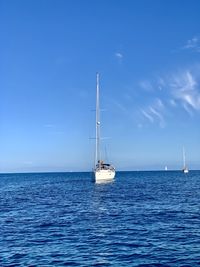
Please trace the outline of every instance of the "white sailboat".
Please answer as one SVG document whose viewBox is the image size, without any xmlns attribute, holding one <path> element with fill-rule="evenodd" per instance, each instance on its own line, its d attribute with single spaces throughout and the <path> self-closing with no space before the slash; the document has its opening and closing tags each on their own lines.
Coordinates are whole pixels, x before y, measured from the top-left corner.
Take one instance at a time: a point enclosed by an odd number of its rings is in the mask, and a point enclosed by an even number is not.
<svg viewBox="0 0 200 267">
<path fill-rule="evenodd" d="M 95 159 L 95 163 L 94 172 L 95 182 L 101 182 L 110 180 L 114 179 L 115 175 L 115 169 L 111 164 L 105 163 L 104 162 L 101 157 L 100 152 L 100 114 L 99 95 L 99 75 L 97 72 L 97 78 L 96 76 L 97 81 L 96 88 L 96 138 Z"/>
<path fill-rule="evenodd" d="M 186 163 L 185 150 L 183 146 L 183 167 L 182 171 L 185 173 L 188 173 L 189 171 L 189 170 L 186 165 Z"/>
</svg>

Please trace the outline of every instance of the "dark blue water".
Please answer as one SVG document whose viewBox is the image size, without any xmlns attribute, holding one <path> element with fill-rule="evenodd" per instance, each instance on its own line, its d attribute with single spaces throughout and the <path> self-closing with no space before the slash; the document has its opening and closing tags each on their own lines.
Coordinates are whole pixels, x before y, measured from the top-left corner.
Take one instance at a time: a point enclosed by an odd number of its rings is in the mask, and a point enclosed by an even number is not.
<svg viewBox="0 0 200 267">
<path fill-rule="evenodd" d="M 0 175 L 0 266 L 193 266 L 200 266 L 200 171 L 191 171 L 188 175 L 178 172 L 118 172 L 115 182 L 106 184 L 95 184 L 91 182 L 91 175 L 87 173 L 12 174 Z"/>
</svg>

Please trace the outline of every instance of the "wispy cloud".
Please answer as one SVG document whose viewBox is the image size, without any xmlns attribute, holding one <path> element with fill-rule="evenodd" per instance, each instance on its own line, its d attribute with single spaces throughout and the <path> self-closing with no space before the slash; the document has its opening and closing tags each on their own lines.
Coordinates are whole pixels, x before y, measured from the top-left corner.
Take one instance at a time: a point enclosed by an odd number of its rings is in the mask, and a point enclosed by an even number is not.
<svg viewBox="0 0 200 267">
<path fill-rule="evenodd" d="M 124 113 L 128 113 L 130 111 L 125 107 L 126 106 L 117 101 L 113 100 L 112 99 L 113 104 L 121 111 Z"/>
<path fill-rule="evenodd" d="M 191 108 L 185 103 L 182 104 L 182 105 L 185 111 L 191 116 L 193 116 L 193 112 Z"/>
<path fill-rule="evenodd" d="M 160 127 L 164 128 L 165 126 L 165 124 L 163 116 L 161 112 L 157 110 L 153 107 L 150 107 L 150 110 L 152 114 L 156 117 L 157 117 L 157 118 L 159 122 Z"/>
<path fill-rule="evenodd" d="M 143 115 L 149 119 L 146 115 L 153 117 L 155 123 L 157 117 L 161 127 L 165 125 L 164 118 L 164 109 L 170 109 L 170 107 L 178 108 L 182 107 L 191 117 L 194 112 L 200 111 L 200 81 L 199 68 L 196 67 L 192 70 L 187 69 L 179 72 L 169 74 L 167 78 L 158 78 L 157 84 L 155 81 L 155 86 L 161 83 L 163 92 L 162 94 L 158 94 L 158 91 L 154 90 L 154 94 L 160 95 L 161 99 L 157 97 L 157 100 L 153 102 L 144 109 L 146 113 L 143 112 Z M 146 82 L 145 85 L 152 84 L 152 82 Z M 152 122 L 152 119 L 149 120 Z"/>
<path fill-rule="evenodd" d="M 157 85 L 159 90 L 163 90 L 163 89 L 166 85 L 166 84 L 163 78 L 159 77 L 157 81 Z"/>
<path fill-rule="evenodd" d="M 169 99 L 169 104 L 174 107 L 178 106 L 177 105 L 175 100 L 173 99 Z"/>
<path fill-rule="evenodd" d="M 135 90 L 129 91 L 128 97 L 121 98 L 121 101 L 116 102 L 115 104 L 121 112 L 127 115 L 134 114 L 134 119 L 136 122 L 138 128 L 144 127 L 148 123 L 163 128 L 167 126 L 169 120 L 173 119 L 176 112 L 179 119 L 182 115 L 182 111 L 186 112 L 190 116 L 200 112 L 200 65 L 196 64 L 182 70 L 166 73 L 161 76 L 154 77 L 149 80 L 144 80 L 136 83 L 141 90 L 136 92 Z"/>
<path fill-rule="evenodd" d="M 198 52 L 200 52 L 200 39 L 198 37 L 194 37 L 191 39 L 187 40 L 186 44 L 182 47 L 182 49 L 186 49 L 191 50 Z"/>
<path fill-rule="evenodd" d="M 124 55 L 120 52 L 116 52 L 114 55 L 118 62 L 119 63 L 121 64 L 124 58 Z"/>
<path fill-rule="evenodd" d="M 141 111 L 145 118 L 146 118 L 152 123 L 156 123 L 158 122 L 160 127 L 163 128 L 165 127 L 165 123 L 163 113 L 165 108 L 163 103 L 161 99 L 155 99 L 153 104 L 151 105 L 150 105 L 144 109 L 141 110 Z"/>
<path fill-rule="evenodd" d="M 144 116 L 152 123 L 154 122 L 154 118 L 146 111 L 142 109 L 141 111 Z"/>
<path fill-rule="evenodd" d="M 155 102 L 157 107 L 161 109 L 164 109 L 164 105 L 162 100 L 158 98 L 155 100 Z"/>
<path fill-rule="evenodd" d="M 116 52 L 115 55 L 118 59 L 122 59 L 123 57 L 122 53 Z"/>
<path fill-rule="evenodd" d="M 172 82 L 171 87 L 173 96 L 176 101 L 180 101 L 185 110 L 190 114 L 191 114 L 190 108 L 197 111 L 200 110 L 200 96 L 199 85 L 194 76 L 189 70 L 188 70 L 178 75 L 174 76 Z"/>
<path fill-rule="evenodd" d="M 140 87 L 144 90 L 149 92 L 152 91 L 153 91 L 153 86 L 151 82 L 147 80 L 144 80 L 139 82 L 139 87 Z"/>
</svg>

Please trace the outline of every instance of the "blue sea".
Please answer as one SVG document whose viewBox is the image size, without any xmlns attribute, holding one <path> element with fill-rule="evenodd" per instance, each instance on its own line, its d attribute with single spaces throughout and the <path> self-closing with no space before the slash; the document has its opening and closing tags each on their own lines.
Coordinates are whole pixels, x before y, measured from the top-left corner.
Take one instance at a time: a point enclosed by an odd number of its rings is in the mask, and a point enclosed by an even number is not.
<svg viewBox="0 0 200 267">
<path fill-rule="evenodd" d="M 188 174 L 184 174 L 180 171 L 152 172 L 118 172 L 114 182 L 102 184 L 96 184 L 92 182 L 91 173 L 46 173 L 24 174 L 0 174 L 0 266 L 126 266 L 200 266 L 200 171 L 192 171 Z"/>
</svg>

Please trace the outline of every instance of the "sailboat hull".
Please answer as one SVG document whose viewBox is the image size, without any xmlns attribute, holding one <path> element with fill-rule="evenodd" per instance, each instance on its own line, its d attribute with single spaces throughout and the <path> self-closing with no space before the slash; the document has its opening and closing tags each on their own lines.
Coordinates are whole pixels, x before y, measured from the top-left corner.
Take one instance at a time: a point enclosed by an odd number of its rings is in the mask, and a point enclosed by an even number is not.
<svg viewBox="0 0 200 267">
<path fill-rule="evenodd" d="M 113 180 L 115 176 L 115 171 L 113 170 L 106 170 L 100 169 L 102 170 L 95 170 L 94 174 L 95 178 L 95 180 L 96 182 L 101 181 Z"/>
<path fill-rule="evenodd" d="M 184 173 L 188 173 L 190 171 L 186 168 L 184 168 L 183 171 Z"/>
</svg>

